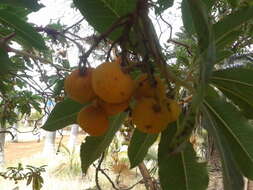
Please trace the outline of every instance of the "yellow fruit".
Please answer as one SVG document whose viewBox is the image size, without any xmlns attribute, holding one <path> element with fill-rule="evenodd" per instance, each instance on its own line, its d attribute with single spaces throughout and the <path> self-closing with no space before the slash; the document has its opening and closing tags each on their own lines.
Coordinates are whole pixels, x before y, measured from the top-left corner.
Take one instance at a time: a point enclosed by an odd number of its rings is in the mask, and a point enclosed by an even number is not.
<svg viewBox="0 0 253 190">
<path fill-rule="evenodd" d="M 129 100 L 132 95 L 134 89 L 134 85 L 133 81 L 129 75 L 122 72 L 120 65 L 114 61 L 115 62 L 106 62 L 98 66 L 94 71 L 92 75 L 92 85 L 93 89 L 98 96 L 105 101 L 111 103 L 121 103 L 126 101 Z"/>
<path fill-rule="evenodd" d="M 178 118 L 181 113 L 181 108 L 179 104 L 174 100 L 172 99 L 166 98 L 165 101 L 166 104 L 171 116 L 170 119 L 170 123 L 173 122 L 175 122 Z"/>
<path fill-rule="evenodd" d="M 136 99 L 143 97 L 152 97 L 163 98 L 165 97 L 166 89 L 165 85 L 161 79 L 157 76 L 155 76 L 155 80 L 153 85 L 151 84 L 147 74 L 143 74 L 136 80 L 135 85 L 135 95 L 134 95 Z"/>
<path fill-rule="evenodd" d="M 145 133 L 147 133 L 156 134 L 164 130 L 167 126 L 170 120 L 171 120 L 169 111 L 168 110 L 166 104 L 161 104 L 157 102 L 154 98 L 142 98 L 138 100 L 136 105 L 132 113 L 133 122 L 139 130 Z"/>
<path fill-rule="evenodd" d="M 98 105 L 102 107 L 105 111 L 108 116 L 116 115 L 117 114 L 124 111 L 127 107 L 128 109 L 129 104 L 129 101 L 127 101 L 122 103 L 114 104 L 106 102 L 100 99 L 98 101 Z"/>
<path fill-rule="evenodd" d="M 66 93 L 68 97 L 80 103 L 85 103 L 90 101 L 95 98 L 96 95 L 95 94 L 92 88 L 91 81 L 91 74 L 93 69 L 90 68 L 86 70 L 83 75 L 81 75 L 78 69 L 74 70 L 69 76 L 67 76 L 64 82 L 64 88 Z"/>
<path fill-rule="evenodd" d="M 105 112 L 104 110 L 97 106 L 93 105 L 90 105 L 80 110 L 77 117 L 77 122 L 83 130 L 92 136 L 100 136 L 104 134 L 108 130 L 109 126 L 109 122 L 108 117 Z"/>
</svg>

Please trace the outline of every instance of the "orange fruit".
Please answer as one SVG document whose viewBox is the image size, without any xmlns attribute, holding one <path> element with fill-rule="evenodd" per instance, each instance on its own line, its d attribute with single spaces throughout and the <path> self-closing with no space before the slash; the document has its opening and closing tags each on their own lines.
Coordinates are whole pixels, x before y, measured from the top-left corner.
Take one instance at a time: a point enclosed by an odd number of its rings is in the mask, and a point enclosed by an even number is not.
<svg viewBox="0 0 253 190">
<path fill-rule="evenodd" d="M 64 82 L 64 88 L 66 93 L 68 97 L 80 103 L 85 103 L 90 101 L 96 97 L 96 96 L 92 88 L 91 82 L 92 70 L 94 69 L 88 68 L 84 73 L 83 75 L 80 74 L 79 69 L 72 71 L 70 75 L 66 77 L 66 78 Z"/>
<path fill-rule="evenodd" d="M 99 106 L 101 106 L 105 111 L 108 116 L 116 115 L 117 114 L 124 111 L 124 110 L 128 108 L 129 104 L 129 101 L 124 102 L 116 104 L 109 103 L 104 101 L 100 99 L 98 101 Z"/>
<path fill-rule="evenodd" d="M 133 123 L 134 123 L 139 130 L 145 133 L 156 134 L 164 130 L 167 126 L 170 120 L 171 120 L 169 111 L 168 110 L 166 104 L 161 104 L 158 102 L 153 98 L 142 98 L 138 100 L 136 105 L 132 112 Z"/>
<path fill-rule="evenodd" d="M 157 76 L 154 77 L 155 80 L 153 86 L 151 83 L 149 79 L 147 74 L 143 74 L 139 76 L 139 77 L 135 82 L 135 95 L 134 95 L 136 99 L 143 97 L 151 97 L 164 98 L 166 95 L 166 89 L 165 85 L 161 79 Z"/>
<path fill-rule="evenodd" d="M 94 71 L 92 75 L 92 86 L 94 91 L 100 98 L 106 102 L 111 103 L 121 103 L 126 101 L 129 100 L 132 95 L 134 88 L 134 83 L 130 76 L 130 75 L 124 73 L 121 69 L 120 64 L 114 61 L 115 62 L 106 62 L 98 66 Z"/>
<path fill-rule="evenodd" d="M 170 118 L 170 123 L 174 122 L 178 119 L 180 114 L 181 114 L 181 106 L 177 103 L 178 102 L 172 99 L 166 98 L 165 100 L 164 98 L 164 103 L 166 104 L 171 117 Z"/>
<path fill-rule="evenodd" d="M 105 112 L 104 110 L 97 106 L 93 105 L 89 105 L 89 106 L 83 108 L 78 114 L 77 118 L 77 122 L 83 130 L 92 136 L 100 136 L 104 134 L 105 134 L 109 127 L 109 122 L 108 117 Z"/>
</svg>

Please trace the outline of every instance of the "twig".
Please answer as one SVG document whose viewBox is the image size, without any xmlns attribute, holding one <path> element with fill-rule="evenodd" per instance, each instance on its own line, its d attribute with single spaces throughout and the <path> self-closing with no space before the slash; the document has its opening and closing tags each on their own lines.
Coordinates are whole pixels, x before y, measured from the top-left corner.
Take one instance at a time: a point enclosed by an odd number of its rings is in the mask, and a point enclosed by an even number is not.
<svg viewBox="0 0 253 190">
<path fill-rule="evenodd" d="M 189 46 L 188 45 L 178 41 L 172 40 L 174 39 L 170 39 L 166 41 L 169 42 L 167 43 L 172 42 L 175 44 L 185 47 L 189 55 L 193 56 L 193 55 L 191 51 Z"/>
<path fill-rule="evenodd" d="M 83 60 L 80 63 L 85 63 L 91 53 L 97 46 L 100 42 L 102 40 L 106 38 L 110 34 L 117 28 L 125 24 L 127 20 L 126 18 L 130 17 L 128 16 L 130 15 L 127 15 L 120 17 L 117 21 L 110 26 L 109 29 L 102 33 L 96 38 L 98 39 L 95 39 L 95 43 L 90 47 L 88 51 L 86 51 L 81 57 L 80 55 L 80 60 Z M 79 67 L 81 67 L 81 66 L 79 63 Z"/>
<path fill-rule="evenodd" d="M 118 190 L 130 190 L 136 186 L 138 184 L 144 180 L 142 179 L 140 180 L 129 187 L 128 188 L 120 189 L 117 187 L 116 186 L 113 181 L 103 169 L 99 168 L 99 170 L 107 179 L 111 184 L 113 188 L 113 189 Z M 95 166 L 95 164 L 92 165 L 97 169 L 98 167 Z"/>
<path fill-rule="evenodd" d="M 77 22 L 63 30 L 63 33 L 67 32 L 68 30 L 74 27 L 79 24 L 84 20 L 86 19 L 84 18 L 81 19 Z"/>
<path fill-rule="evenodd" d="M 98 165 L 96 169 L 95 178 L 96 185 L 99 190 L 102 190 L 99 184 L 98 175 L 101 168 L 101 165 L 103 161 L 105 153 L 104 155 L 104 152 L 103 152 L 99 161 Z"/>
<path fill-rule="evenodd" d="M 12 132 L 6 130 L 4 131 L 0 131 L 0 133 L 7 133 L 11 135 L 13 141 L 15 137 L 14 136 L 12 133 Z"/>
<path fill-rule="evenodd" d="M 172 29 L 173 31 L 172 25 L 165 20 L 162 16 L 161 14 L 160 16 L 161 20 L 169 26 L 170 30 L 170 34 L 169 39 L 172 39 Z"/>
</svg>

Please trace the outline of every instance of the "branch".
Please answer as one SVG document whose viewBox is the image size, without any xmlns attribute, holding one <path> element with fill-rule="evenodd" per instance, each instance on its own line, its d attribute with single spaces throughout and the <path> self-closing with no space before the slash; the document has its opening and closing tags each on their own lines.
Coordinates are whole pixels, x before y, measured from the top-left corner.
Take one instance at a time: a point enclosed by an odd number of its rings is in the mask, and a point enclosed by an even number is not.
<svg viewBox="0 0 253 190">
<path fill-rule="evenodd" d="M 172 40 L 174 39 L 170 39 L 166 41 L 169 42 L 167 43 L 172 42 L 175 44 L 185 47 L 189 55 L 193 56 L 193 55 L 191 51 L 189 46 L 188 45 L 178 41 Z"/>
<path fill-rule="evenodd" d="M 98 176 L 99 170 L 100 172 L 102 161 L 103 163 L 104 155 L 105 155 L 104 152 L 103 152 L 99 161 L 98 165 L 96 169 L 95 178 L 96 185 L 99 190 L 102 190 L 99 184 Z"/>
<path fill-rule="evenodd" d="M 67 32 L 68 30 L 74 27 L 79 24 L 84 20 L 86 19 L 84 18 L 81 19 L 77 22 L 63 30 L 63 33 Z"/>
<path fill-rule="evenodd" d="M 84 62 L 84 64 L 91 53 L 97 46 L 101 41 L 102 40 L 109 36 L 115 29 L 125 24 L 127 20 L 127 19 L 130 15 L 129 14 L 121 17 L 114 23 L 104 32 L 100 34 L 97 38 L 96 40 L 95 38 L 95 43 L 91 46 L 89 50 L 84 53 L 80 58 L 80 60 L 79 67 L 80 65 L 80 64 Z"/>
<path fill-rule="evenodd" d="M 4 130 L 6 131 L 0 131 L 0 133 L 7 133 L 11 135 L 12 139 L 13 141 L 15 137 L 14 136 L 12 133 L 13 132 L 8 131 Z"/>
</svg>

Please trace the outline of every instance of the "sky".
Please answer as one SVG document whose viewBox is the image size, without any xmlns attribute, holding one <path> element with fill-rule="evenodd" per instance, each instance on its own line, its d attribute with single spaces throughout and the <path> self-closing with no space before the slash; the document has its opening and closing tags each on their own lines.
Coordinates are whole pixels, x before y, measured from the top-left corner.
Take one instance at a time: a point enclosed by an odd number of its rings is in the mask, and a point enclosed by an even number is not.
<svg viewBox="0 0 253 190">
<path fill-rule="evenodd" d="M 56 22 L 60 19 L 62 24 L 71 25 L 82 18 L 82 15 L 78 12 L 70 8 L 70 6 L 73 0 L 42 0 L 39 2 L 46 6 L 45 7 L 36 12 L 29 15 L 29 22 L 34 23 L 39 26 L 45 26 L 50 22 Z M 179 8 L 179 4 L 180 0 L 176 0 L 173 7 L 170 8 L 163 13 L 163 18 L 173 26 L 172 36 L 175 36 L 175 33 L 179 31 L 179 29 L 182 25 L 181 16 L 181 12 Z M 166 43 L 169 37 L 170 31 L 169 27 L 165 23 L 161 22 L 160 27 L 154 19 L 154 13 L 150 12 L 150 16 L 152 19 L 156 29 L 158 33 L 163 32 L 163 34 L 161 37 L 161 43 Z M 78 63 L 78 54 L 77 49 L 72 47 L 67 50 L 69 51 L 68 58 L 71 66 L 76 66 Z M 83 32 L 82 37 L 91 35 L 92 31 L 87 22 L 82 22 L 82 26 L 86 29 L 81 32 Z"/>
</svg>

